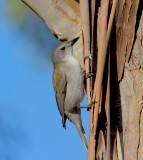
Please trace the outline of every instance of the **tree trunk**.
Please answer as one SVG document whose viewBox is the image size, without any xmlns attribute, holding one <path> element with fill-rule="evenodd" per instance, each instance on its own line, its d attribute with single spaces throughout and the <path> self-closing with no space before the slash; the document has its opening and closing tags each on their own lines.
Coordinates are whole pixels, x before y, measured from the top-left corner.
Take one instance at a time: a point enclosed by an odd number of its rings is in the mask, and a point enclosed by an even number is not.
<svg viewBox="0 0 143 160">
<path fill-rule="evenodd" d="M 139 24 L 136 25 L 137 28 L 135 41 L 133 47 L 131 56 L 128 62 L 125 63 L 125 67 L 124 76 L 120 83 L 120 92 L 122 120 L 122 125 L 123 131 L 120 133 L 121 137 L 120 141 L 124 147 L 124 159 L 137 159 L 142 160 L 143 158 L 143 111 L 142 113 L 143 107 L 143 42 L 142 44 L 143 36 L 143 13 L 142 8 L 138 8 L 141 9 L 137 19 Z"/>
</svg>

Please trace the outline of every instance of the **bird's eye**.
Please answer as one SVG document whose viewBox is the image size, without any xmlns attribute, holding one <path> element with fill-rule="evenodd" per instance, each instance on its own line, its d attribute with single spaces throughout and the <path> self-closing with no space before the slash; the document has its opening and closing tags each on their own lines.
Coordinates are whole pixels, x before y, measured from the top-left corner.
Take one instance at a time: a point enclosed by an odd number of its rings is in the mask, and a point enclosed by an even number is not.
<svg viewBox="0 0 143 160">
<path fill-rule="evenodd" d="M 61 50 L 65 50 L 65 47 L 62 47 Z"/>
</svg>

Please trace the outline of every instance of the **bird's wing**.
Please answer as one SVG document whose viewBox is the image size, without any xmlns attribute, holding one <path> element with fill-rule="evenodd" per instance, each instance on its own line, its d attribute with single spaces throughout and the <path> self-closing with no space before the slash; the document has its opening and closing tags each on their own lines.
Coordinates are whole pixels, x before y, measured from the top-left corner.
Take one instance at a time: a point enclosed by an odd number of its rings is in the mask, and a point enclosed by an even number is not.
<svg viewBox="0 0 143 160">
<path fill-rule="evenodd" d="M 59 67 L 54 67 L 53 78 L 53 85 L 55 93 L 57 104 L 59 111 L 62 117 L 62 119 L 63 127 L 65 128 L 66 115 L 65 114 L 64 105 L 66 93 L 67 82 L 66 81 L 66 77 L 64 73 L 61 73 L 61 71 Z"/>
</svg>

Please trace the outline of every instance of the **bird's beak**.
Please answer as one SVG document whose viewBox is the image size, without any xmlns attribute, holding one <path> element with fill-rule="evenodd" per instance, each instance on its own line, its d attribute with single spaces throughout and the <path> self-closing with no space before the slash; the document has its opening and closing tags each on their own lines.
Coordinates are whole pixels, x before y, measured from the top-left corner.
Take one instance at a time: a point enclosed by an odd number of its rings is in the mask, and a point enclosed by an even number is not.
<svg viewBox="0 0 143 160">
<path fill-rule="evenodd" d="M 74 39 L 70 41 L 72 47 L 80 37 L 78 37 L 74 38 Z"/>
</svg>

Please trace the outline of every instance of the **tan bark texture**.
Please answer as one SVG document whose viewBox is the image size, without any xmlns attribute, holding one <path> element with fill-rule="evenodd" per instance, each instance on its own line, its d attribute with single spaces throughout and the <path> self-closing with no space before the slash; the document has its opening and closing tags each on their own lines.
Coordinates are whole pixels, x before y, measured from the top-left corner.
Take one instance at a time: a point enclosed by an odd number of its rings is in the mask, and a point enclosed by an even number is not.
<svg viewBox="0 0 143 160">
<path fill-rule="evenodd" d="M 143 1 L 134 1 L 130 2 L 130 1 L 120 1 L 116 10 L 115 25 L 112 31 L 112 35 L 110 44 L 111 62 L 111 76 L 110 87 L 111 114 L 111 154 L 110 160 L 139 160 L 143 159 L 143 112 L 142 113 L 143 107 L 143 40 Z M 101 138 L 98 138 L 97 145 L 96 159 L 101 160 L 107 158 L 107 150 L 102 148 L 99 153 L 99 146 L 103 145 L 103 139 L 101 143 Z M 104 145 L 106 146 L 107 133 L 106 132 L 106 125 L 105 128 L 99 129 L 103 131 L 105 140 L 104 141 Z M 99 137 L 101 136 L 100 131 L 99 132 Z M 101 119 L 98 120 L 101 121 Z"/>
<path fill-rule="evenodd" d="M 137 31 L 132 53 L 130 59 L 128 60 L 130 61 L 125 63 L 125 67 L 124 76 L 120 84 L 121 105 L 122 115 L 122 121 L 123 129 L 122 136 L 123 141 L 122 141 L 124 148 L 124 159 L 139 159 L 139 160 L 143 159 L 143 111 L 142 113 L 143 107 L 143 45 L 142 41 L 143 37 L 143 11 L 141 10 L 139 14 L 139 23 L 137 27 Z"/>
</svg>

